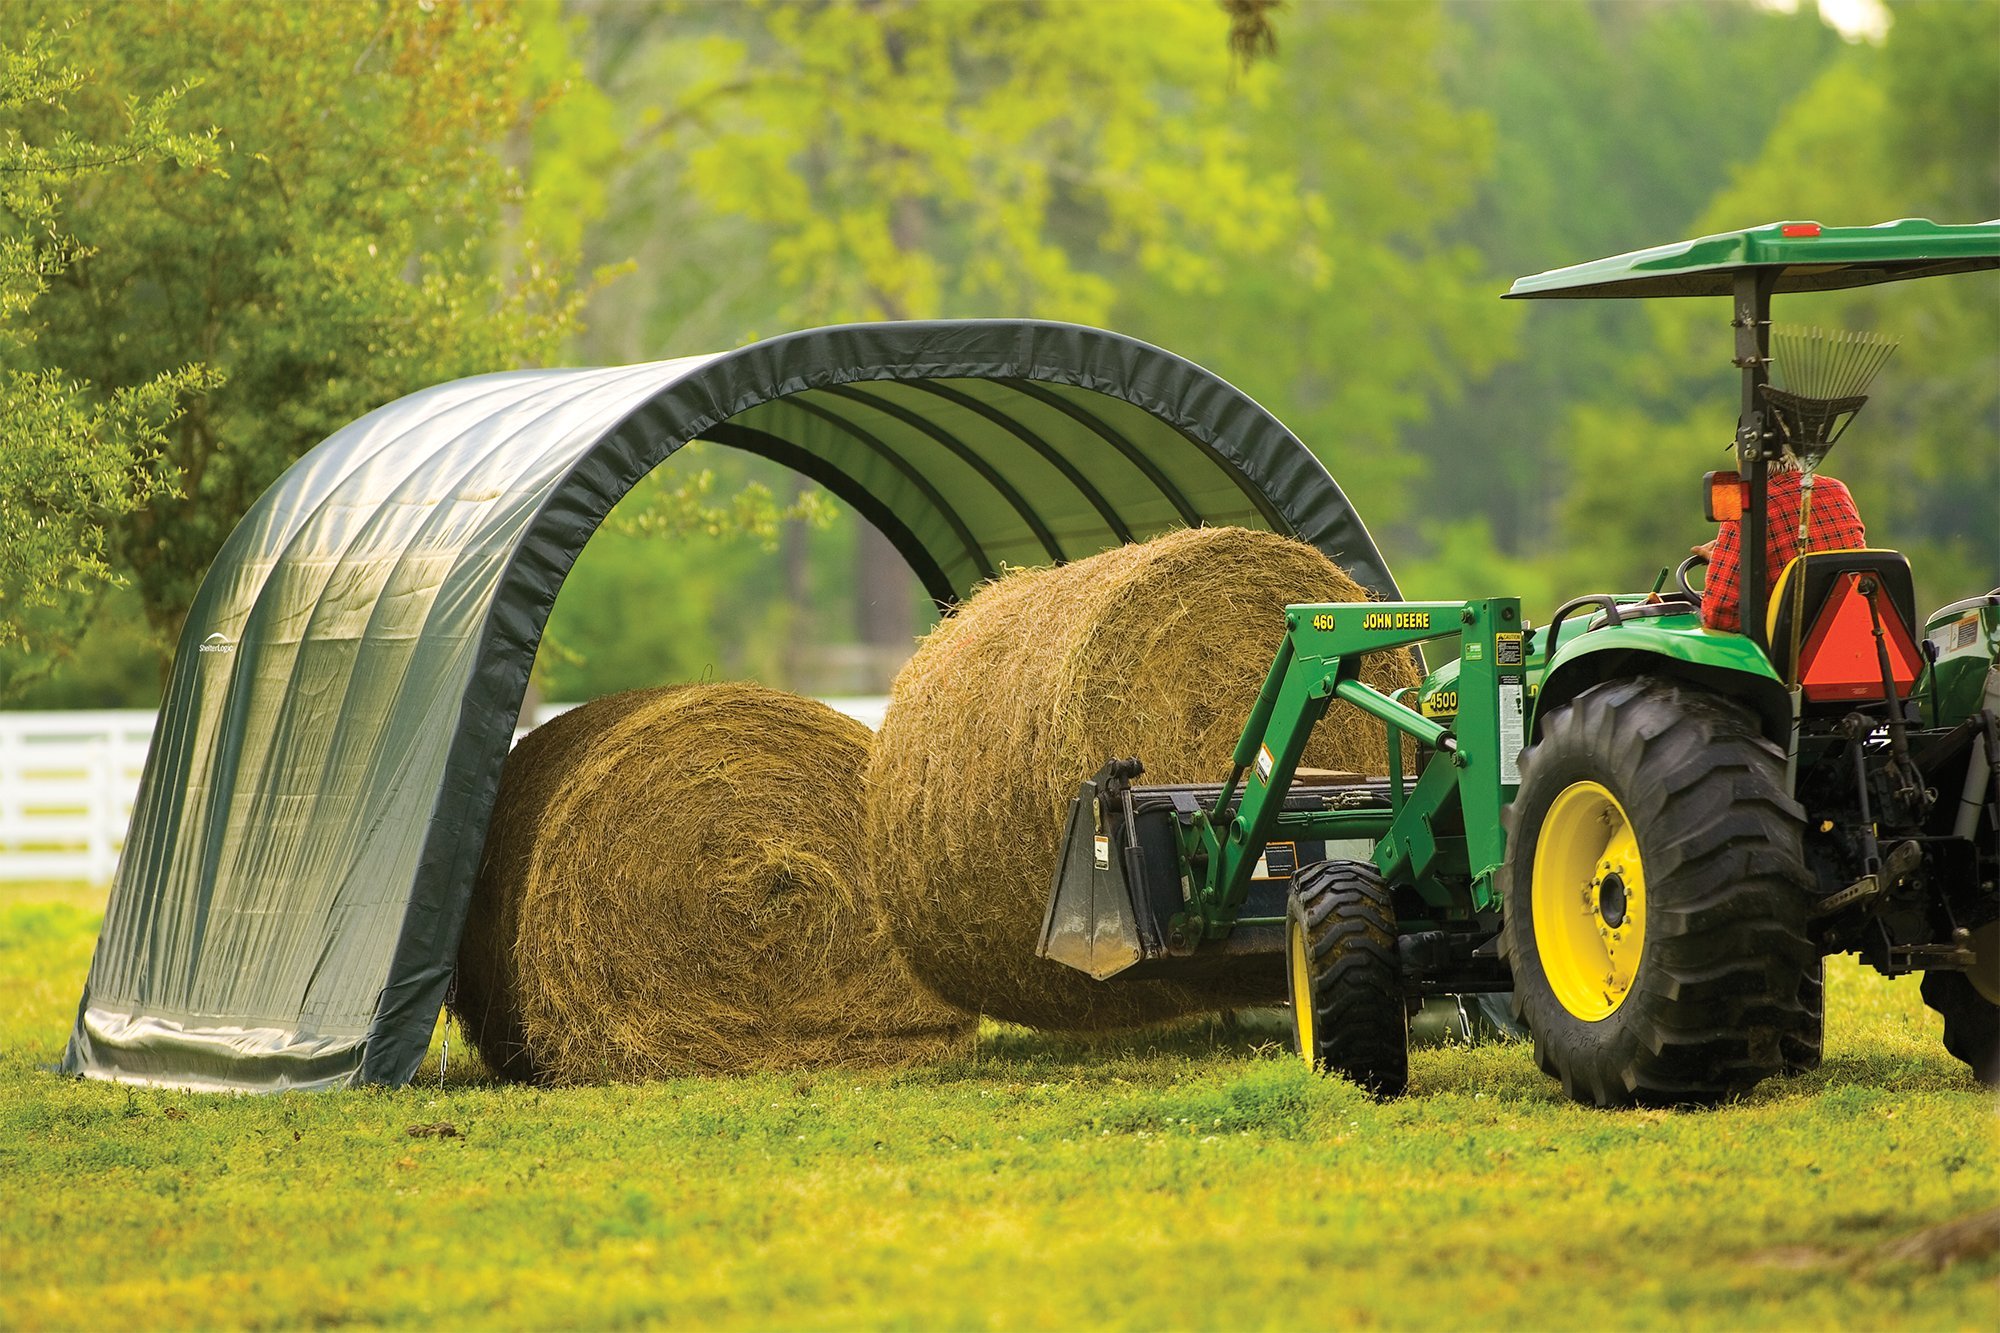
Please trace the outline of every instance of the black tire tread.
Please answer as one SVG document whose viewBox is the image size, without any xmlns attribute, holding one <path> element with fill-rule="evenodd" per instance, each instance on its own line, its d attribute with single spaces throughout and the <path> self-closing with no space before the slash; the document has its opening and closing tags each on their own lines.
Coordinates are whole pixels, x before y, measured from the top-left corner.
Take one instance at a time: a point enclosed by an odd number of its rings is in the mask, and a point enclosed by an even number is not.
<svg viewBox="0 0 2000 1333">
<path fill-rule="evenodd" d="M 1398 925 L 1390 889 L 1371 863 L 1329 860 L 1305 867 L 1295 876 L 1290 909 L 1306 933 L 1317 1050 L 1310 1053 L 1316 1066 L 1343 1076 L 1378 1098 L 1400 1096 L 1408 1083 L 1408 1018 L 1397 948 Z"/>
<path fill-rule="evenodd" d="M 1548 714 L 1539 739 L 1522 755 L 1522 785 L 1503 815 L 1509 852 L 1500 876 L 1505 910 L 1501 947 L 1515 974 L 1515 1011 L 1533 1033 L 1537 1062 L 1576 1099 L 1599 1106 L 1709 1104 L 1737 1095 L 1762 1079 L 1817 1058 L 1818 1035 L 1807 1005 L 1805 978 L 1819 956 L 1805 931 L 1806 875 L 1800 850 L 1803 812 L 1783 789 L 1784 756 L 1741 707 L 1699 688 L 1661 677 L 1639 677 L 1596 686 Z M 1588 1026 L 1563 1011 L 1542 979 L 1533 937 L 1529 886 L 1535 829 L 1525 827 L 1532 805 L 1543 808 L 1567 779 L 1550 776 L 1537 791 L 1538 774 L 1589 769 L 1616 792 L 1640 831 L 1648 889 L 1647 939 L 1641 974 L 1617 1014 Z"/>
<path fill-rule="evenodd" d="M 2000 1008 L 1980 995 L 1969 977 L 1957 971 L 1929 971 L 1922 976 L 1921 993 L 1925 1003 L 1944 1018 L 1943 1044 L 1948 1052 L 1965 1063 L 1978 1081 L 1989 1086 L 2000 1086 Z"/>
<path fill-rule="evenodd" d="M 1801 988 L 1800 1003 L 1807 1020 L 1799 1031 L 1785 1035 L 1783 1042 L 1784 1071 L 1788 1076 L 1814 1071 L 1822 1065 L 1824 1052 L 1824 960 L 1815 960 Z"/>
</svg>

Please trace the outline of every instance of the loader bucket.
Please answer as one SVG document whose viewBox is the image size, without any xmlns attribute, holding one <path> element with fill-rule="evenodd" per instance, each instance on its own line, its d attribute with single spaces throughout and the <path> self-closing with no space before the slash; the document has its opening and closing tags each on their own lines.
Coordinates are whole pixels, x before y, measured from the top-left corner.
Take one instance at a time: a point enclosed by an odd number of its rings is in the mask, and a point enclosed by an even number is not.
<svg viewBox="0 0 2000 1333">
<path fill-rule="evenodd" d="M 1080 784 L 1067 818 L 1063 852 L 1052 886 L 1037 954 L 1085 973 L 1100 981 L 1124 971 L 1147 955 L 1141 941 L 1139 920 L 1126 869 L 1123 840 L 1115 835 L 1115 822 L 1103 818 L 1101 801 L 1108 772 L 1104 771 Z"/>
</svg>

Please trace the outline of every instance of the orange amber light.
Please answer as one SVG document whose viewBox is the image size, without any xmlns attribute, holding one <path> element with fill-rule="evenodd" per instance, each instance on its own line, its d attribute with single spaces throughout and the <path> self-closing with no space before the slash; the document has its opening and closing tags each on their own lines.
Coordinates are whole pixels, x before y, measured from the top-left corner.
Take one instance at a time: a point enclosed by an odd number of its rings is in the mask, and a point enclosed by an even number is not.
<svg viewBox="0 0 2000 1333">
<path fill-rule="evenodd" d="M 1710 522 L 1720 522 L 1740 519 L 1746 505 L 1745 487 L 1738 473 L 1733 471 L 1711 471 L 1704 475 L 1704 515 Z"/>
</svg>

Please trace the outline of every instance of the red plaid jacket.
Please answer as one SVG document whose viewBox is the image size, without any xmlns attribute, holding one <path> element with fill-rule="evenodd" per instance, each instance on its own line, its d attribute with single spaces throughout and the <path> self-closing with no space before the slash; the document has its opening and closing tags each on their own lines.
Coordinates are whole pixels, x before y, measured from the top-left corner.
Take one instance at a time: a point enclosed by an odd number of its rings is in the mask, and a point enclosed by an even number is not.
<svg viewBox="0 0 2000 1333">
<path fill-rule="evenodd" d="M 1740 631 L 1741 576 L 1741 537 L 1739 520 L 1722 521 L 1707 574 L 1702 606 L 1702 622 L 1712 629 Z M 1812 487 L 1807 551 L 1845 550 L 1866 546 L 1865 530 L 1850 493 L 1840 480 L 1819 476 Z M 1766 594 L 1799 551 L 1802 473 L 1775 469 L 1768 478 L 1768 525 L 1766 547 Z"/>
</svg>

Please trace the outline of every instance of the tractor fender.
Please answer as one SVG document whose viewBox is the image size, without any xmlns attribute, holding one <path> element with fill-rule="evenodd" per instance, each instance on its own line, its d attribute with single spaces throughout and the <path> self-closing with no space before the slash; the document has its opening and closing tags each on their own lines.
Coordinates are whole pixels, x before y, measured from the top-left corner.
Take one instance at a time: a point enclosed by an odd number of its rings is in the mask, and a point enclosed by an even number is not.
<svg viewBox="0 0 2000 1333">
<path fill-rule="evenodd" d="M 1738 634 L 1707 630 L 1683 620 L 1678 623 L 1640 622 L 1599 628 L 1572 640 L 1566 634 L 1535 695 L 1530 740 L 1539 739 L 1544 716 L 1588 689 L 1606 681 L 1650 674 L 1684 681 L 1746 705 L 1756 717 L 1765 736 L 1782 746 L 1789 744 L 1792 721 L 1791 694 L 1774 671 L 1766 654 L 1750 639 Z"/>
</svg>

